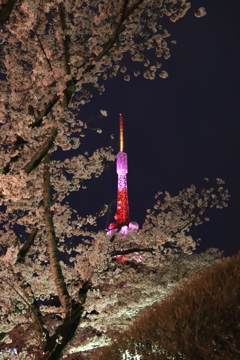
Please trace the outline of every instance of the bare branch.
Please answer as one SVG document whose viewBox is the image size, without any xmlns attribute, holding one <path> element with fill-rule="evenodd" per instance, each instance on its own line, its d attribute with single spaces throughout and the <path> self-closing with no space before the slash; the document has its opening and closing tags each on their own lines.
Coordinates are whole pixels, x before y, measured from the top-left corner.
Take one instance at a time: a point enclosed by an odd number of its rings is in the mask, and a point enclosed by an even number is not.
<svg viewBox="0 0 240 360">
<path fill-rule="evenodd" d="M 124 255 L 133 253 L 138 252 L 136 253 L 141 252 L 148 252 L 152 253 L 157 250 L 153 248 L 131 248 L 133 249 L 121 250 L 115 250 L 110 253 L 111 256 Z"/>
<path fill-rule="evenodd" d="M 17 257 L 17 262 L 22 262 L 23 258 L 25 257 L 29 250 L 39 230 L 36 226 L 31 232 L 28 237 L 26 241 L 19 251 Z"/>
<path fill-rule="evenodd" d="M 53 127 L 52 134 L 35 154 L 33 157 L 24 168 L 24 171 L 28 174 L 36 168 L 48 152 L 53 145 L 55 139 L 57 135 L 57 129 Z M 2 172 L 3 174 L 7 174 L 10 170 L 11 164 L 15 162 L 20 158 L 21 154 L 20 153 L 15 156 L 11 158 L 11 159 L 4 167 Z M 23 148 L 23 145 L 27 143 L 27 142 L 20 137 L 18 135 L 17 140 L 16 140 L 12 149 L 21 148 Z M 35 125 L 35 126 L 39 126 L 42 119 L 42 116 L 41 119 L 36 120 Z"/>
<path fill-rule="evenodd" d="M 191 219 L 175 232 L 173 233 L 172 238 L 173 238 L 179 233 L 193 223 L 197 220 L 198 215 L 194 215 L 193 218 L 191 213 L 189 217 Z M 200 208 L 199 211 L 200 213 Z M 187 218 L 186 220 L 188 220 Z"/>
<path fill-rule="evenodd" d="M 54 144 L 54 141 L 57 135 L 57 129 L 53 127 L 52 134 L 41 147 L 35 154 L 28 164 L 24 167 L 24 171 L 28 174 L 36 168 Z"/>
<path fill-rule="evenodd" d="M 36 29 L 35 28 L 35 33 L 37 37 L 40 47 L 43 53 L 47 63 L 49 67 L 50 71 L 53 71 L 50 60 L 48 58 L 42 43 L 39 35 L 38 34 Z"/>
</svg>

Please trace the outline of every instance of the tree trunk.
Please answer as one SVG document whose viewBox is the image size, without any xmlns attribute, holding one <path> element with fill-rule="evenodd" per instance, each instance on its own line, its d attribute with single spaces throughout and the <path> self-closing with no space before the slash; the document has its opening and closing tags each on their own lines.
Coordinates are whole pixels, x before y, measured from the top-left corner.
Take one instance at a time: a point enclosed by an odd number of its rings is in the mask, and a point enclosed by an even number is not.
<svg viewBox="0 0 240 360">
<path fill-rule="evenodd" d="M 48 338 L 44 351 L 44 360 L 57 360 L 62 358 L 62 352 L 66 346 L 73 338 L 80 322 L 82 314 L 84 310 L 84 305 L 87 293 L 90 287 L 90 282 L 85 282 L 79 292 L 79 303 L 72 300 L 68 292 L 59 261 L 58 252 L 54 228 L 52 213 L 50 209 L 51 205 L 50 173 L 49 171 L 50 157 L 48 153 L 45 157 L 43 179 L 44 177 L 43 193 L 44 209 L 48 247 L 50 259 L 51 273 L 53 277 L 60 302 L 64 309 L 65 313 L 65 318 L 60 326 L 58 326 L 54 334 Z"/>
<path fill-rule="evenodd" d="M 84 308 L 83 304 L 75 303 L 72 302 L 71 311 L 72 309 L 72 317 L 66 317 L 63 322 L 63 324 L 58 327 L 53 335 L 49 338 L 46 346 L 44 350 L 45 355 L 44 360 L 62 360 L 62 353 L 65 348 L 68 344 L 74 337 L 76 331 L 79 325 Z M 90 283 L 86 282 L 83 287 L 80 291 L 83 298 L 86 298 L 86 294 L 90 287 Z M 57 343 L 57 339 L 60 341 Z"/>
<path fill-rule="evenodd" d="M 50 261 L 51 271 L 60 301 L 63 308 L 67 317 L 70 316 L 71 308 L 71 301 L 64 279 L 59 261 L 58 251 L 57 246 L 53 221 L 52 213 L 50 209 L 51 205 L 50 179 L 49 164 L 50 166 L 50 157 L 48 153 L 45 158 L 44 171 L 43 177 L 44 179 L 43 191 L 44 211 L 47 238 Z"/>
</svg>

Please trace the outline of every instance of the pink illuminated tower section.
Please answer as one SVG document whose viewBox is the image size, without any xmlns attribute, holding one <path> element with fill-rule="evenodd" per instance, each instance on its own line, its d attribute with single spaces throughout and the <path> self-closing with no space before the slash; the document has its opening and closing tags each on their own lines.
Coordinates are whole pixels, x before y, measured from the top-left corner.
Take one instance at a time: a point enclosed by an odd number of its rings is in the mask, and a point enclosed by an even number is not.
<svg viewBox="0 0 240 360">
<path fill-rule="evenodd" d="M 128 163 L 127 158 L 127 154 L 123 151 L 124 147 L 123 124 L 123 118 L 122 114 L 119 115 L 120 125 L 120 150 L 116 157 L 116 169 L 118 176 L 118 183 L 117 202 L 117 206 L 115 218 L 116 222 L 114 228 L 120 228 L 124 226 L 128 226 L 130 221 L 129 210 L 128 194 L 127 183 Z"/>
</svg>

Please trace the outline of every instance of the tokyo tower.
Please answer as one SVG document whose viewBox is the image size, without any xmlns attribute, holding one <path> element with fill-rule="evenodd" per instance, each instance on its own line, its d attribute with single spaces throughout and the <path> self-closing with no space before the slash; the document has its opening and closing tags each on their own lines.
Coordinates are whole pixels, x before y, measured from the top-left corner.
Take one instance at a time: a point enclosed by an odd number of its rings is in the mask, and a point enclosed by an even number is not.
<svg viewBox="0 0 240 360">
<path fill-rule="evenodd" d="M 120 131 L 119 140 L 120 146 L 120 150 L 116 156 L 116 170 L 118 177 L 117 205 L 116 207 L 115 222 L 110 224 L 108 229 L 110 233 L 118 230 L 119 232 L 124 233 L 128 233 L 128 227 L 134 228 L 138 228 L 138 224 L 134 222 L 130 222 L 129 205 L 128 197 L 127 178 L 128 168 L 127 153 L 124 152 L 124 143 L 123 122 L 123 118 L 122 114 L 119 114 Z"/>
</svg>

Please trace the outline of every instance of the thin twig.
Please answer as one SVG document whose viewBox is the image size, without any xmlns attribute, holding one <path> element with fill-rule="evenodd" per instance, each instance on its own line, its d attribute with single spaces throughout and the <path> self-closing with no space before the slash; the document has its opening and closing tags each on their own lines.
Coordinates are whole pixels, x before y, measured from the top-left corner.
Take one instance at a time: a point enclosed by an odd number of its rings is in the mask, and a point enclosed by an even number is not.
<svg viewBox="0 0 240 360">
<path fill-rule="evenodd" d="M 37 32 L 35 28 L 35 33 L 37 37 L 40 47 L 45 57 L 45 58 L 50 70 L 53 72 L 53 71 L 50 60 L 48 58 L 44 48 L 41 41 L 40 37 Z"/>
</svg>

